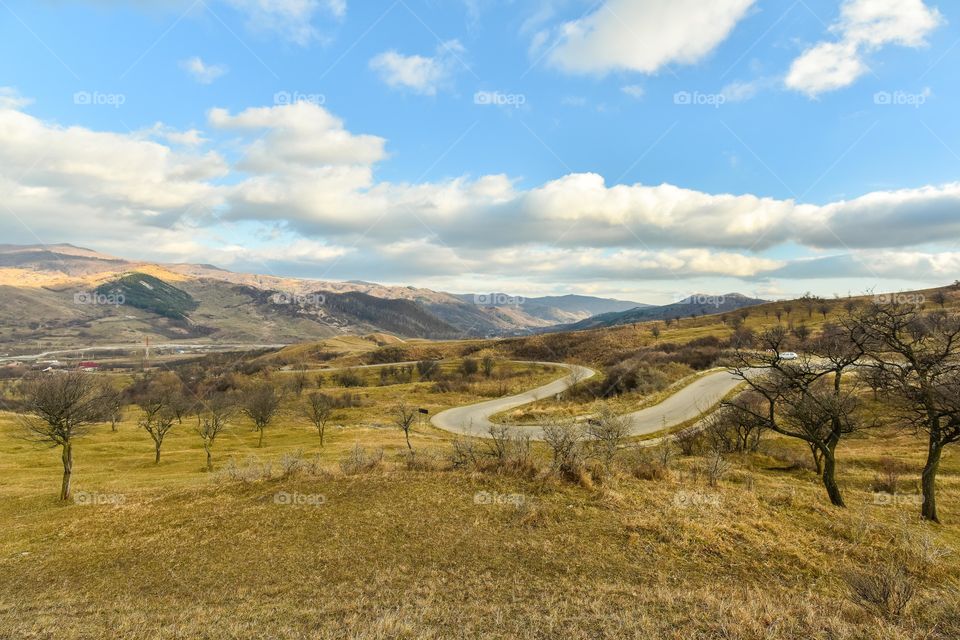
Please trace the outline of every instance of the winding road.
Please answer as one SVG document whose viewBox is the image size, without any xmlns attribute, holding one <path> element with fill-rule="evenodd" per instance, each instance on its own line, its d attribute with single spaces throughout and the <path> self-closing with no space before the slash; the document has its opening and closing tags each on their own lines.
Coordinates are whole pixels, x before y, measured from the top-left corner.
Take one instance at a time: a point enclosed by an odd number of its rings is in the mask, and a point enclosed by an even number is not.
<svg viewBox="0 0 960 640">
<path fill-rule="evenodd" d="M 723 370 L 701 376 L 675 392 L 660 403 L 626 415 L 631 436 L 649 435 L 695 419 L 715 406 L 742 382 L 732 372 Z M 575 383 L 597 375 L 595 370 L 576 365 L 543 362 L 539 364 L 561 367 L 571 371 L 568 375 L 548 384 L 524 393 L 446 410 L 435 415 L 430 421 L 435 427 L 466 436 L 489 437 L 489 428 L 495 424 L 490 421 L 490 416 L 563 392 Z M 527 426 L 510 426 L 512 430 L 529 435 L 532 440 L 543 440 L 542 426 L 531 425 Z"/>
</svg>

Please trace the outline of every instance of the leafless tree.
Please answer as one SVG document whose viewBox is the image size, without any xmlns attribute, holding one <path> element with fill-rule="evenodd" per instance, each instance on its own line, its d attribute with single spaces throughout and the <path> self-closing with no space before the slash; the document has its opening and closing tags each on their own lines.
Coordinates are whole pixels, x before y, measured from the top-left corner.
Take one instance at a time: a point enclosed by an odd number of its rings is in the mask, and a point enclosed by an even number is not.
<svg viewBox="0 0 960 640">
<path fill-rule="evenodd" d="M 485 377 L 490 378 L 494 372 L 496 363 L 495 359 L 491 356 L 488 355 L 483 358 L 482 363 L 482 367 Z"/>
<path fill-rule="evenodd" d="M 939 523 L 936 501 L 936 480 L 944 447 L 960 441 L 960 316 L 939 310 L 927 312 L 914 304 L 872 304 L 861 309 L 857 315 L 856 327 L 866 336 L 874 366 L 882 370 L 882 376 L 898 414 L 905 423 L 927 433 L 927 458 L 921 477 L 923 500 L 921 515 L 925 519 Z"/>
<path fill-rule="evenodd" d="M 137 424 L 149 434 L 154 443 L 155 451 L 155 465 L 160 462 L 162 443 L 168 432 L 172 429 L 177 418 L 171 409 L 170 396 L 167 390 L 162 388 L 152 388 L 137 402 L 141 410 L 141 415 Z"/>
<path fill-rule="evenodd" d="M 393 422 L 404 434 L 409 451 L 413 451 L 410 439 L 410 434 L 418 414 L 417 408 L 407 405 L 403 400 L 394 405 L 392 412 Z"/>
<path fill-rule="evenodd" d="M 856 390 L 842 387 L 843 375 L 856 364 L 863 355 L 862 344 L 852 341 L 843 341 L 842 332 L 837 332 L 810 347 L 823 361 L 817 361 L 805 356 L 797 360 L 785 360 L 780 356 L 786 349 L 787 331 L 779 326 L 762 333 L 758 338 L 758 350 L 737 350 L 736 357 L 738 364 L 735 371 L 760 401 L 755 404 L 726 403 L 746 419 L 757 420 L 766 429 L 806 442 L 810 448 L 829 498 L 835 506 L 844 506 L 842 495 L 836 481 L 836 448 L 842 437 L 863 427 L 859 416 Z"/>
<path fill-rule="evenodd" d="M 103 391 L 103 407 L 107 420 L 111 423 L 111 432 L 116 432 L 119 424 L 122 419 L 124 403 L 124 393 L 112 386 L 105 385 Z"/>
<path fill-rule="evenodd" d="M 73 465 L 73 446 L 76 439 L 88 433 L 91 426 L 105 418 L 103 401 L 104 387 L 94 375 L 82 372 L 63 372 L 26 380 L 21 389 L 24 400 L 24 411 L 23 424 L 26 439 L 53 447 L 60 447 L 63 470 L 60 499 L 67 500 L 71 498 L 71 481 Z"/>
<path fill-rule="evenodd" d="M 619 415 L 606 403 L 602 403 L 596 413 L 595 417 L 589 420 L 586 429 L 586 434 L 591 439 L 594 450 L 603 463 L 607 473 L 610 473 L 615 456 L 629 435 L 630 431 L 628 419 L 624 415 Z"/>
<path fill-rule="evenodd" d="M 333 400 L 328 396 L 319 392 L 315 392 L 308 395 L 303 411 L 305 415 L 318 431 L 320 442 L 320 446 L 324 447 L 325 429 L 326 425 L 331 417 L 333 412 Z"/>
<path fill-rule="evenodd" d="M 831 309 L 829 304 L 825 302 L 821 302 L 816 309 L 820 312 L 825 321 Z"/>
<path fill-rule="evenodd" d="M 552 454 L 552 468 L 555 473 L 570 479 L 575 478 L 579 472 L 580 466 L 580 446 L 584 434 L 580 426 L 566 421 L 557 421 L 546 425 L 542 428 L 544 441 L 550 449 Z"/>
<path fill-rule="evenodd" d="M 206 398 L 202 404 L 203 408 L 197 415 L 198 425 L 198 435 L 202 438 L 206 459 L 207 471 L 213 471 L 212 452 L 216 437 L 225 430 L 228 421 L 234 410 L 233 400 L 225 394 L 215 394 Z"/>
<path fill-rule="evenodd" d="M 254 424 L 254 430 L 259 431 L 258 447 L 262 447 L 265 430 L 274 419 L 281 405 L 282 397 L 274 386 L 268 382 L 264 381 L 247 390 L 242 405 L 242 411 Z"/>
<path fill-rule="evenodd" d="M 943 310 L 948 299 L 946 295 L 943 291 L 935 291 L 931 296 L 931 301 L 938 305 Z"/>
<path fill-rule="evenodd" d="M 659 338 L 661 334 L 661 330 L 659 324 L 655 323 L 650 327 L 651 334 L 655 341 Z"/>
<path fill-rule="evenodd" d="M 725 453 L 735 452 L 740 453 L 756 451 L 761 441 L 764 428 L 763 420 L 757 419 L 755 415 L 761 413 L 763 399 L 755 394 L 747 392 L 739 395 L 731 401 L 732 406 L 722 406 L 706 418 L 703 433 L 713 450 Z M 741 408 L 752 404 L 754 410 L 748 411 Z"/>
</svg>

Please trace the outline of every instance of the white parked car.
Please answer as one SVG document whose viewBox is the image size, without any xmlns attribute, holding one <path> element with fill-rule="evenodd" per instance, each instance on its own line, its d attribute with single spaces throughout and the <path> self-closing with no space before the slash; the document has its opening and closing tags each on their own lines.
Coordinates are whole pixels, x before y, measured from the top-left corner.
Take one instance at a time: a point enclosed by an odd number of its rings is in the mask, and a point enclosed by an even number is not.
<svg viewBox="0 0 960 640">
<path fill-rule="evenodd" d="M 794 360 L 799 357 L 797 353 L 793 352 L 783 352 L 779 354 L 781 360 Z"/>
</svg>

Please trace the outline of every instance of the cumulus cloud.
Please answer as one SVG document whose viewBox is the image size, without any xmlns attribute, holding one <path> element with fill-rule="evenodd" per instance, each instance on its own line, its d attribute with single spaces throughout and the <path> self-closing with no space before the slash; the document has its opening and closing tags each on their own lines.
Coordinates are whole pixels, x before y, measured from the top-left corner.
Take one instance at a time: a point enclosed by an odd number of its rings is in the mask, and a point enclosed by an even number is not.
<svg viewBox="0 0 960 640">
<path fill-rule="evenodd" d="M 792 64 L 785 80 L 786 86 L 812 97 L 851 85 L 869 68 L 863 58 L 867 54 L 890 44 L 914 48 L 925 46 L 927 35 L 943 23 L 942 15 L 934 8 L 927 7 L 922 0 L 845 0 L 841 8 L 841 18 L 830 29 L 839 35 L 838 41 L 820 42 L 808 48 Z"/>
<path fill-rule="evenodd" d="M 960 183 L 870 193 L 857 198 L 818 205 L 745 194 L 712 194 L 671 185 L 609 184 L 597 173 L 572 173 L 531 188 L 519 188 L 516 180 L 506 175 L 465 176 L 420 184 L 378 180 L 375 166 L 386 157 L 384 138 L 349 131 L 344 122 L 317 104 L 303 102 L 231 112 L 222 108 L 209 111 L 211 131 L 229 134 L 224 153 L 198 150 L 204 145 L 218 147 L 199 130 L 180 131 L 158 124 L 144 131 L 124 134 L 50 124 L 23 111 L 25 101 L 8 90 L 15 100 L 0 108 L 0 217 L 0 236 L 25 241 L 74 241 L 123 255 L 246 265 L 268 262 L 299 272 L 311 264 L 345 278 L 389 279 L 462 276 L 480 280 L 484 274 L 508 280 L 519 275 L 542 282 L 602 282 L 723 277 L 744 280 L 914 274 L 935 281 L 956 277 L 960 254 L 930 248 L 960 235 Z M 254 250 L 220 240 L 235 228 L 254 229 L 265 238 Z M 828 257 L 783 259 L 773 249 L 786 245 L 838 252 Z"/>
<path fill-rule="evenodd" d="M 338 19 L 345 15 L 347 7 L 346 0 L 224 0 L 228 5 L 247 15 L 247 27 L 253 31 L 274 33 L 298 45 L 305 46 L 319 38 L 319 33 L 313 24 L 313 19 L 318 12 L 325 11 Z"/>
<path fill-rule="evenodd" d="M 333 165 L 370 165 L 386 157 L 384 138 L 371 135 L 354 135 L 346 129 L 343 122 L 321 106 L 307 101 L 298 101 L 291 104 L 247 109 L 235 115 L 225 109 L 215 108 L 208 112 L 208 121 L 216 128 L 246 132 L 257 132 L 257 141 L 247 147 L 241 165 L 242 169 L 259 172 Z"/>
<path fill-rule="evenodd" d="M 573 73 L 603 73 L 618 70 L 654 73 L 670 63 L 693 64 L 704 58 L 726 39 L 737 24 L 754 4 L 755 0 L 648 0 L 641 2 L 630 0 L 606 0 L 601 6 L 585 17 L 563 24 L 556 34 L 552 49 L 548 55 L 550 62 L 562 70 Z"/>
<path fill-rule="evenodd" d="M 225 65 L 209 64 L 203 61 L 198 55 L 191 58 L 181 61 L 180 66 L 186 71 L 200 84 L 210 84 L 217 79 L 227 73 L 228 69 Z"/>
<path fill-rule="evenodd" d="M 381 53 L 371 59 L 369 65 L 387 85 L 393 88 L 406 89 L 422 95 L 436 95 L 439 89 L 448 84 L 456 71 L 464 66 L 461 57 L 466 51 L 457 39 L 439 44 L 435 56 L 405 55 L 393 50 Z"/>
</svg>

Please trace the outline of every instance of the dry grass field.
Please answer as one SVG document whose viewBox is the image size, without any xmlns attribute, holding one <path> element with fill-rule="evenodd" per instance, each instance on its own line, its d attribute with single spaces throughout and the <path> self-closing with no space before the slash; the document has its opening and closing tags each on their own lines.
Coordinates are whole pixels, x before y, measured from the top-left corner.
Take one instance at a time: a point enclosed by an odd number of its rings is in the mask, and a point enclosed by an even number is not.
<svg viewBox="0 0 960 640">
<path fill-rule="evenodd" d="M 547 474 L 547 452 L 535 446 L 534 469 L 451 468 L 449 435 L 426 427 L 414 431 L 415 464 L 410 463 L 400 430 L 373 421 L 390 400 L 380 397 L 369 407 L 339 417 L 322 451 L 314 432 L 290 413 L 270 428 L 261 450 L 247 424 L 239 420 L 215 447 L 216 472 L 205 474 L 199 441 L 186 423 L 168 438 L 160 465 L 153 465 L 150 439 L 136 428 L 132 411 L 114 434 L 105 425 L 77 444 L 74 503 L 57 502 L 58 455 L 14 439 L 15 420 L 5 414 L 0 431 L 0 516 L 5 524 L 0 542 L 0 637 L 9 638 L 699 638 L 956 638 L 960 633 L 960 457 L 950 450 L 941 470 L 940 497 L 945 525 L 933 526 L 918 522 L 914 483 L 924 452 L 920 440 L 903 433 L 873 432 L 841 444 L 839 476 L 850 507 L 830 507 L 800 445 L 770 437 L 757 453 L 733 457 L 727 474 L 710 487 L 706 456 L 673 454 L 663 465 L 660 452 L 632 446 L 621 452 L 615 473 L 571 483 Z M 907 567 L 905 579 L 916 591 L 904 613 L 895 615 L 858 604 L 848 583 L 859 571 L 874 575 L 892 566 Z M 879 499 L 872 488 L 886 455 L 905 461 L 900 497 Z M 430 396 L 421 384 L 359 389 L 366 394 Z M 342 463 L 358 443 L 373 460 L 366 468 Z M 533 385 L 558 373 L 537 369 L 529 378 Z M 471 398 L 430 399 L 437 408 Z"/>
</svg>

